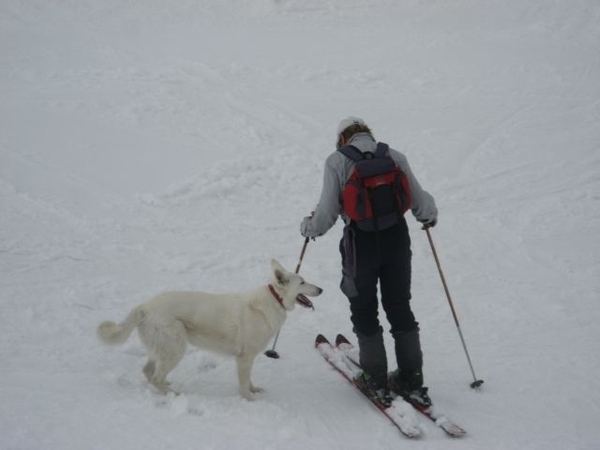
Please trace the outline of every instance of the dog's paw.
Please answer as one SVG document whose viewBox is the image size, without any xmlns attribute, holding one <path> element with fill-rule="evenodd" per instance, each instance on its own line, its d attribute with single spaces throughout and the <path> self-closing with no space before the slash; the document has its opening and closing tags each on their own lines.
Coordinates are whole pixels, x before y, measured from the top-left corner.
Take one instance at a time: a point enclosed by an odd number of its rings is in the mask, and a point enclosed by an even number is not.
<svg viewBox="0 0 600 450">
<path fill-rule="evenodd" d="M 252 401 L 256 400 L 257 398 L 257 394 L 263 393 L 265 391 L 261 388 L 259 388 L 251 385 L 247 391 L 240 391 L 240 395 L 247 400 Z"/>
<path fill-rule="evenodd" d="M 154 381 L 151 381 L 151 384 L 158 390 L 160 394 L 167 396 L 170 395 L 175 396 L 179 396 L 180 394 L 179 392 L 170 387 L 170 383 L 166 382 L 162 383 L 158 383 Z"/>
<path fill-rule="evenodd" d="M 255 400 L 255 396 L 252 392 L 248 391 L 249 392 L 240 392 L 240 395 L 245 399 L 249 401 L 253 401 Z"/>
</svg>

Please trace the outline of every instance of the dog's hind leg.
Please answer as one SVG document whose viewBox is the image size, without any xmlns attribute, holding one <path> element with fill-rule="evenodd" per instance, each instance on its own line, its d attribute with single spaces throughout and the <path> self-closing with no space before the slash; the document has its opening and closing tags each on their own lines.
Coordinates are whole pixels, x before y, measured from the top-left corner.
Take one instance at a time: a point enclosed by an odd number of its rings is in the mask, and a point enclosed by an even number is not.
<svg viewBox="0 0 600 450">
<path fill-rule="evenodd" d="M 176 367 L 183 357 L 185 346 L 183 346 L 181 353 L 176 353 L 170 354 L 166 357 L 161 358 L 154 364 L 151 363 L 146 365 L 145 369 L 150 365 L 155 365 L 154 372 L 149 380 L 161 393 L 165 394 L 172 392 L 176 394 L 179 393 L 172 389 L 166 379 L 167 375 Z"/>
<path fill-rule="evenodd" d="M 178 393 L 169 387 L 169 383 L 166 380 L 167 375 L 178 365 L 184 355 L 187 341 L 184 327 L 181 322 L 177 321 L 167 327 L 163 327 L 159 330 L 151 326 L 140 328 L 140 338 L 147 348 L 149 353 L 149 359 L 143 370 L 150 383 L 156 387 L 161 393 L 166 394 L 170 392 Z"/>
<path fill-rule="evenodd" d="M 239 384 L 239 391 L 240 395 L 248 400 L 254 400 L 254 393 L 264 392 L 262 389 L 254 386 L 251 380 L 251 372 L 256 355 L 249 356 L 245 355 L 241 355 L 237 357 L 237 364 Z"/>
<path fill-rule="evenodd" d="M 155 370 L 156 365 L 154 361 L 149 359 L 145 366 L 144 365 L 143 371 L 147 379 L 148 379 L 151 383 L 154 376 Z"/>
<path fill-rule="evenodd" d="M 172 392 L 178 395 L 178 393 L 169 387 L 169 382 L 158 383 L 155 378 L 156 367 L 156 363 L 149 359 L 143 369 L 144 374 L 150 383 L 156 387 L 161 393 L 166 394 Z"/>
</svg>

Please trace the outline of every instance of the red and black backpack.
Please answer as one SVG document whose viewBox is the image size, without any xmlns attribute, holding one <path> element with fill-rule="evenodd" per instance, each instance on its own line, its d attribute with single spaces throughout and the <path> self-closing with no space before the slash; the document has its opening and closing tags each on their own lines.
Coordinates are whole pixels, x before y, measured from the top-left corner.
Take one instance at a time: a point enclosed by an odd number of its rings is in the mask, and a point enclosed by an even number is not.
<svg viewBox="0 0 600 450">
<path fill-rule="evenodd" d="M 340 152 L 355 162 L 355 167 L 344 187 L 342 194 L 342 204 L 346 215 L 361 229 L 365 231 L 377 231 L 385 229 L 399 223 L 400 218 L 411 206 L 411 194 L 407 176 L 393 160 L 389 155 L 389 146 L 384 143 L 378 143 L 375 153 L 368 152 L 364 153 L 350 145 L 339 148 Z"/>
</svg>

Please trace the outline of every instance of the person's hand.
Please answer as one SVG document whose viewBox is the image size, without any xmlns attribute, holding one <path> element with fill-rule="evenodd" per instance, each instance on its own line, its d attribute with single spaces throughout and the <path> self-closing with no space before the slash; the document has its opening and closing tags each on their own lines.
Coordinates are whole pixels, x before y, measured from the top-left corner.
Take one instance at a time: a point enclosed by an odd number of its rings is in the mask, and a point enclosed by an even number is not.
<svg viewBox="0 0 600 450">
<path fill-rule="evenodd" d="M 312 219 L 312 216 L 306 216 L 302 221 L 300 227 L 300 232 L 303 237 L 314 237 L 309 233 L 310 227 L 310 223 Z"/>
</svg>

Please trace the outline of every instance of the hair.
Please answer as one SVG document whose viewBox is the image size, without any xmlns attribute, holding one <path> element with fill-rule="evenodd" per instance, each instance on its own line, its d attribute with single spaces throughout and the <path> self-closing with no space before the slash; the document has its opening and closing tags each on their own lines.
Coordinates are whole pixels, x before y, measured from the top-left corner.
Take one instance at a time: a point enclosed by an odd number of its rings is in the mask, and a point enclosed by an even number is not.
<svg viewBox="0 0 600 450">
<path fill-rule="evenodd" d="M 363 124 L 353 124 L 345 129 L 338 137 L 338 147 L 341 146 L 341 138 L 343 137 L 347 143 L 355 134 L 362 133 L 367 133 L 372 135 L 372 131 L 367 125 Z"/>
</svg>

